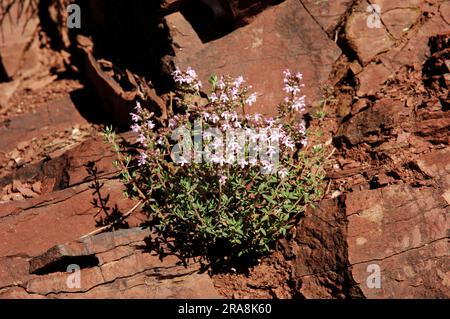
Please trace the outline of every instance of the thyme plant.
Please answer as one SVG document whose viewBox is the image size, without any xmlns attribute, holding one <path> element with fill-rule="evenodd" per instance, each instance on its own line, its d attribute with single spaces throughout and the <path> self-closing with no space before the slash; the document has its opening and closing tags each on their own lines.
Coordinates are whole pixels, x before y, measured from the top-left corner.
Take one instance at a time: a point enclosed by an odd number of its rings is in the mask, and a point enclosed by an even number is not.
<svg viewBox="0 0 450 319">
<path fill-rule="evenodd" d="M 302 74 L 284 71 L 284 90 L 287 96 L 278 106 L 278 116 L 269 118 L 255 112 L 257 96 L 242 76 L 236 78 L 211 76 L 210 82 L 211 88 L 209 94 L 202 93 L 203 89 L 195 71 L 189 68 L 185 71 L 177 70 L 172 74 L 177 87 L 174 110 L 164 125 L 157 125 L 153 114 L 138 103 L 132 115 L 133 124 L 131 128 L 137 135 L 137 147 L 139 151 L 134 155 L 126 154 L 112 129 L 108 128 L 105 132 L 106 139 L 113 145 L 119 156 L 116 164 L 121 170 L 122 181 L 127 187 L 127 196 L 140 199 L 149 218 L 148 224 L 154 229 L 157 235 L 153 241 L 165 242 L 165 247 L 177 252 L 183 258 L 199 256 L 212 263 L 258 257 L 269 252 L 276 240 L 285 235 L 303 213 L 306 206 L 313 203 L 322 193 L 324 150 L 322 145 L 313 145 L 304 121 L 305 97 L 302 93 Z"/>
</svg>

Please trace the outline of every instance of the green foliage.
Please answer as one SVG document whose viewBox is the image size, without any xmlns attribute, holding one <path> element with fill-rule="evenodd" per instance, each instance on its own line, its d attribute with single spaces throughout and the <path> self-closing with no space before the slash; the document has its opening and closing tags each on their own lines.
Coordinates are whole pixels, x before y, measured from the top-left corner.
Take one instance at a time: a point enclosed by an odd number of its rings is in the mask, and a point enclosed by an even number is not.
<svg viewBox="0 0 450 319">
<path fill-rule="evenodd" d="M 307 137 L 298 133 L 298 118 L 287 113 L 288 108 L 285 104 L 283 114 L 280 118 L 283 128 L 293 136 L 297 134 L 295 147 L 291 152 L 284 148 L 280 155 L 279 162 L 285 169 L 285 174 L 262 174 L 260 167 L 248 165 L 244 167 L 236 164 L 221 166 L 211 162 L 192 163 L 182 166 L 173 162 L 170 152 L 174 144 L 169 137 L 173 130 L 168 127 L 140 131 L 145 138 L 145 147 L 140 146 L 145 153 L 145 161 L 134 156 L 126 155 L 112 129 L 105 129 L 106 140 L 111 143 L 118 154 L 117 166 L 121 169 L 121 178 L 126 187 L 126 196 L 141 198 L 144 202 L 144 210 L 148 215 L 148 225 L 154 229 L 157 235 L 151 242 L 154 248 L 161 252 L 169 250 L 176 253 L 183 259 L 200 256 L 211 264 L 220 265 L 238 261 L 255 259 L 269 252 L 278 238 L 285 236 L 302 215 L 306 207 L 322 196 L 324 146 L 314 144 L 314 137 L 310 137 L 309 146 L 302 146 L 301 141 Z M 193 119 L 207 111 L 212 115 L 217 107 L 210 102 L 202 106 L 184 105 L 185 101 L 191 101 L 196 94 L 195 90 L 182 88 L 178 92 L 178 103 L 185 109 L 184 117 L 177 115 L 178 122 L 191 127 Z M 151 122 L 152 114 L 143 108 L 138 115 L 138 130 Z M 215 92 L 220 81 L 220 87 L 226 87 L 228 82 L 213 76 L 210 81 Z M 246 96 L 241 96 L 238 100 L 243 104 Z M 242 118 L 242 123 L 247 124 L 246 120 Z M 225 183 L 219 177 L 226 178 Z M 248 93 L 246 88 L 242 92 Z"/>
</svg>

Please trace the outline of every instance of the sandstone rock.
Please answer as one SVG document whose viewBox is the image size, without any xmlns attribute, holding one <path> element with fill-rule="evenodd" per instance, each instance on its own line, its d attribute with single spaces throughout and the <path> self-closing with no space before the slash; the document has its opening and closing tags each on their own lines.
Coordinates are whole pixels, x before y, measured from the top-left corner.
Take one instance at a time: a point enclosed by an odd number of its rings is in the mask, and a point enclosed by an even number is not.
<svg viewBox="0 0 450 319">
<path fill-rule="evenodd" d="M 445 21 L 446 23 L 450 25 L 450 2 L 448 1 L 444 1 L 440 6 L 439 10 L 442 17 Z"/>
<path fill-rule="evenodd" d="M 299 284 L 298 290 L 305 298 L 359 298 L 363 296 L 361 290 L 356 285 L 349 270 L 348 258 L 345 241 L 346 241 L 345 211 L 341 209 L 341 197 L 329 200 L 325 200 L 320 203 L 318 208 L 308 210 L 305 216 L 297 227 L 296 239 L 290 242 L 285 253 L 287 257 L 294 258 L 292 262 L 294 280 L 298 280 Z"/>
<path fill-rule="evenodd" d="M 95 211 L 91 204 L 92 196 L 87 183 L 49 194 L 43 195 L 38 198 L 23 201 L 0 204 L 0 217 L 3 221 L 0 225 L 0 256 L 20 254 L 36 255 L 59 243 L 74 240 L 90 232 L 95 230 Z M 102 191 L 116 199 L 113 204 L 117 204 L 121 211 L 126 212 L 136 204 L 122 197 L 122 184 L 118 181 L 106 181 Z M 136 215 L 127 219 L 130 225 L 138 225 L 143 221 Z"/>
<path fill-rule="evenodd" d="M 71 126 L 77 124 L 87 124 L 87 122 L 79 113 L 69 96 L 50 102 L 37 108 L 36 112 L 23 114 L 12 119 L 7 127 L 0 127 L 0 149 L 6 153 L 14 149 L 18 143 L 30 140 L 34 137 L 47 133 L 65 129 L 67 126 Z"/>
<path fill-rule="evenodd" d="M 42 188 L 42 184 L 39 180 L 38 182 L 33 183 L 32 188 L 33 191 L 38 194 L 41 194 Z"/>
<path fill-rule="evenodd" d="M 144 238 L 151 235 L 150 229 L 136 228 L 130 228 L 97 235 L 84 238 L 65 244 L 60 244 L 51 248 L 43 254 L 36 257 L 30 260 L 30 273 L 40 272 L 65 259 L 73 259 L 75 260 L 80 257 L 95 255 L 99 256 L 103 253 L 114 251 L 114 252 L 119 251 L 124 247 L 137 244 L 144 245 Z M 117 259 L 115 259 L 110 256 L 99 261 L 99 265 L 103 265 L 107 262 L 120 259 L 124 257 L 122 254 L 112 255 Z"/>
<path fill-rule="evenodd" d="M 156 93 L 154 89 L 149 87 L 146 82 L 141 82 L 139 88 L 130 71 L 125 71 L 128 76 L 128 84 L 132 89 L 127 90 L 120 85 L 111 75 L 103 71 L 101 66 L 94 57 L 92 52 L 93 44 L 89 38 L 79 35 L 77 38 L 77 45 L 84 59 L 85 70 L 87 78 L 95 88 L 103 103 L 101 106 L 118 125 L 129 128 L 132 122 L 130 114 L 133 110 L 138 99 L 145 101 L 144 106 L 149 108 L 156 114 L 156 118 L 163 121 L 167 116 L 165 103 Z"/>
<path fill-rule="evenodd" d="M 11 82 L 0 83 L 0 115 L 6 113 L 6 112 L 9 108 L 8 100 L 9 102 L 9 100 L 17 89 L 19 87 L 20 83 L 19 81 L 9 81 Z"/>
<path fill-rule="evenodd" d="M 382 84 L 385 83 L 392 74 L 393 71 L 387 67 L 382 63 L 379 64 L 371 63 L 364 68 L 362 72 L 358 74 L 356 78 L 358 79 L 359 85 L 357 95 L 361 97 L 375 94 L 379 89 Z"/>
<path fill-rule="evenodd" d="M 39 276 L 27 274 L 23 258 L 6 258 L 0 259 L 0 265 L 13 265 L 18 268 L 15 273 L 0 271 L 0 298 L 21 298 L 31 295 L 38 297 L 55 298 L 198 298 L 221 298 L 213 286 L 211 278 L 206 274 L 199 274 L 199 264 L 191 263 L 186 267 L 179 264 L 176 256 L 169 256 L 162 259 L 157 255 L 142 251 L 139 247 L 145 246 L 144 239 L 150 234 L 148 230 L 133 228 L 93 236 L 77 241 L 59 245 L 52 248 L 43 254 L 30 260 L 30 272 L 39 272 Z M 66 271 L 69 265 L 78 265 L 80 270 L 79 275 L 80 281 L 79 285 L 68 285 L 70 273 Z M 86 264 L 86 257 L 91 257 L 96 263 Z"/>
<path fill-rule="evenodd" d="M 397 8 L 384 13 L 382 13 L 382 19 L 390 33 L 395 39 L 399 39 L 410 30 L 410 29 L 418 20 L 421 15 L 421 12 L 419 8 Z"/>
<path fill-rule="evenodd" d="M 352 272 L 353 276 L 366 296 L 370 298 L 390 298 L 401 296 L 405 298 L 449 298 L 448 282 L 450 271 L 448 251 L 449 206 L 435 189 L 430 188 L 416 189 L 406 185 L 397 185 L 374 190 L 366 190 L 352 193 L 347 195 L 346 204 L 348 220 L 348 244 L 349 260 L 352 265 Z M 377 288 L 369 285 L 367 279 L 371 273 L 368 266 L 374 264 L 381 268 L 381 287 Z"/>
<path fill-rule="evenodd" d="M 332 36 L 335 35 L 330 33 L 335 30 L 338 25 L 344 18 L 346 13 L 351 7 L 354 1 L 350 0 L 321 1 L 314 0 L 303 0 L 302 3 L 308 10 L 308 11 L 315 19 L 321 26 L 322 28 Z"/>
<path fill-rule="evenodd" d="M 180 15 L 176 13 L 167 17 L 166 22 L 172 38 L 172 44 L 175 55 L 173 59 L 176 66 L 185 69 L 189 66 L 198 72 L 201 80 L 206 85 L 211 74 L 227 74 L 233 76 L 244 75 L 253 86 L 254 91 L 259 92 L 259 103 L 251 110 L 273 115 L 276 111 L 276 106 L 283 100 L 284 96 L 282 89 L 282 71 L 287 68 L 302 72 L 306 82 L 305 91 L 309 104 L 320 97 L 321 89 L 328 78 L 333 63 L 339 55 L 340 51 L 336 44 L 328 38 L 326 34 L 298 1 L 288 0 L 276 6 L 267 9 L 256 17 L 252 23 L 214 41 L 203 43 L 188 22 Z"/>
<path fill-rule="evenodd" d="M 9 16 L 3 21 L 2 28 L 2 38 L 0 42 L 0 57 L 8 77 L 11 78 L 18 76 L 19 71 L 28 75 L 34 72 L 38 66 L 38 51 L 37 34 L 38 20 L 36 16 L 29 17 L 29 11 L 23 11 L 23 7 L 30 7 L 30 0 L 26 0 L 21 3 L 14 2 L 9 12 Z"/>
<path fill-rule="evenodd" d="M 370 17 L 373 13 L 368 12 L 367 9 L 369 2 L 363 0 L 355 9 L 347 21 L 345 29 L 346 31 L 346 36 L 350 46 L 356 53 L 364 66 L 375 59 L 380 54 L 390 50 L 394 46 L 394 41 L 386 28 L 383 24 L 378 25 L 381 27 L 370 27 L 368 23 Z"/>
<path fill-rule="evenodd" d="M 385 99 L 377 102 L 370 108 L 357 114 L 349 120 L 343 128 L 343 136 L 350 144 L 355 145 L 365 142 L 368 143 L 374 143 L 382 141 L 388 137 L 390 131 L 399 124 L 405 124 L 407 118 L 411 111 L 411 110 L 404 108 L 401 102 L 391 99 Z"/>
<path fill-rule="evenodd" d="M 423 173 L 432 178 L 438 183 L 444 192 L 450 189 L 450 149 L 444 149 L 442 150 L 437 150 L 421 156 L 416 160 L 416 164 Z"/>
<path fill-rule="evenodd" d="M 380 0 L 373 0 L 369 1 L 373 5 L 379 5 L 381 12 L 381 18 L 383 23 L 391 35 L 396 39 L 398 39 L 409 31 L 411 26 L 417 22 L 421 14 L 421 9 L 425 10 L 426 1 L 422 0 L 398 0 L 394 1 Z"/>
</svg>

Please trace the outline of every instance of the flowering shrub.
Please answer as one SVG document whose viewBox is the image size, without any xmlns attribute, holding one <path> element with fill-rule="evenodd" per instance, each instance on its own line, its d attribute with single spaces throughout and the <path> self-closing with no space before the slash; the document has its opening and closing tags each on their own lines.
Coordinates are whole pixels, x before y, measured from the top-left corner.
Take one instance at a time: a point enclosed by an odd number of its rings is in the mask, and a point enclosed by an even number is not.
<svg viewBox="0 0 450 319">
<path fill-rule="evenodd" d="M 128 196 L 140 198 L 149 217 L 149 223 L 168 247 L 177 252 L 183 257 L 203 256 L 213 263 L 237 258 L 256 257 L 269 251 L 273 243 L 287 232 L 304 211 L 305 206 L 313 202 L 321 193 L 323 151 L 322 146 L 308 144 L 308 134 L 303 116 L 306 96 L 302 95 L 302 74 L 293 74 L 287 69 L 284 73 L 284 90 L 287 98 L 278 106 L 278 117 L 267 118 L 251 110 L 258 99 L 241 75 L 237 78 L 212 76 L 210 80 L 211 90 L 207 97 L 201 94 L 202 86 L 194 70 L 189 68 L 184 72 L 178 69 L 173 74 L 177 87 L 176 114 L 171 114 L 166 124 L 156 128 L 153 114 L 138 103 L 132 116 L 133 124 L 131 128 L 138 136 L 137 141 L 139 154 L 135 156 L 123 155 L 122 148 L 111 129 L 106 130 L 106 136 L 119 154 L 118 164 L 122 170 L 122 178 L 128 190 Z"/>
</svg>

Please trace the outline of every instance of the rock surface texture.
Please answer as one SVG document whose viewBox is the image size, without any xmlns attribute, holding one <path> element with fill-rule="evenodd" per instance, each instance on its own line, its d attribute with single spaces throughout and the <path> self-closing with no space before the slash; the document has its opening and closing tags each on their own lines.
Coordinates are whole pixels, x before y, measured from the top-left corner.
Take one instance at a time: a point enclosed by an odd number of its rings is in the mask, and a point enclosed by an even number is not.
<svg viewBox="0 0 450 319">
<path fill-rule="evenodd" d="M 278 106 L 284 99 L 282 71 L 287 68 L 304 74 L 305 79 L 314 79 L 314 83 L 308 81 L 304 91 L 310 102 L 320 99 L 321 87 L 326 83 L 333 64 L 341 52 L 338 46 L 326 35 L 301 3 L 296 0 L 288 0 L 276 6 L 269 8 L 253 19 L 250 24 L 238 29 L 219 39 L 204 43 L 191 25 L 179 11 L 168 16 L 165 20 L 171 37 L 174 53 L 173 62 L 178 68 L 185 69 L 190 66 L 199 73 L 200 78 L 206 86 L 211 74 L 230 75 L 236 77 L 243 74 L 253 86 L 253 90 L 259 93 L 259 104 L 263 106 L 256 111 L 273 116 Z"/>
</svg>

